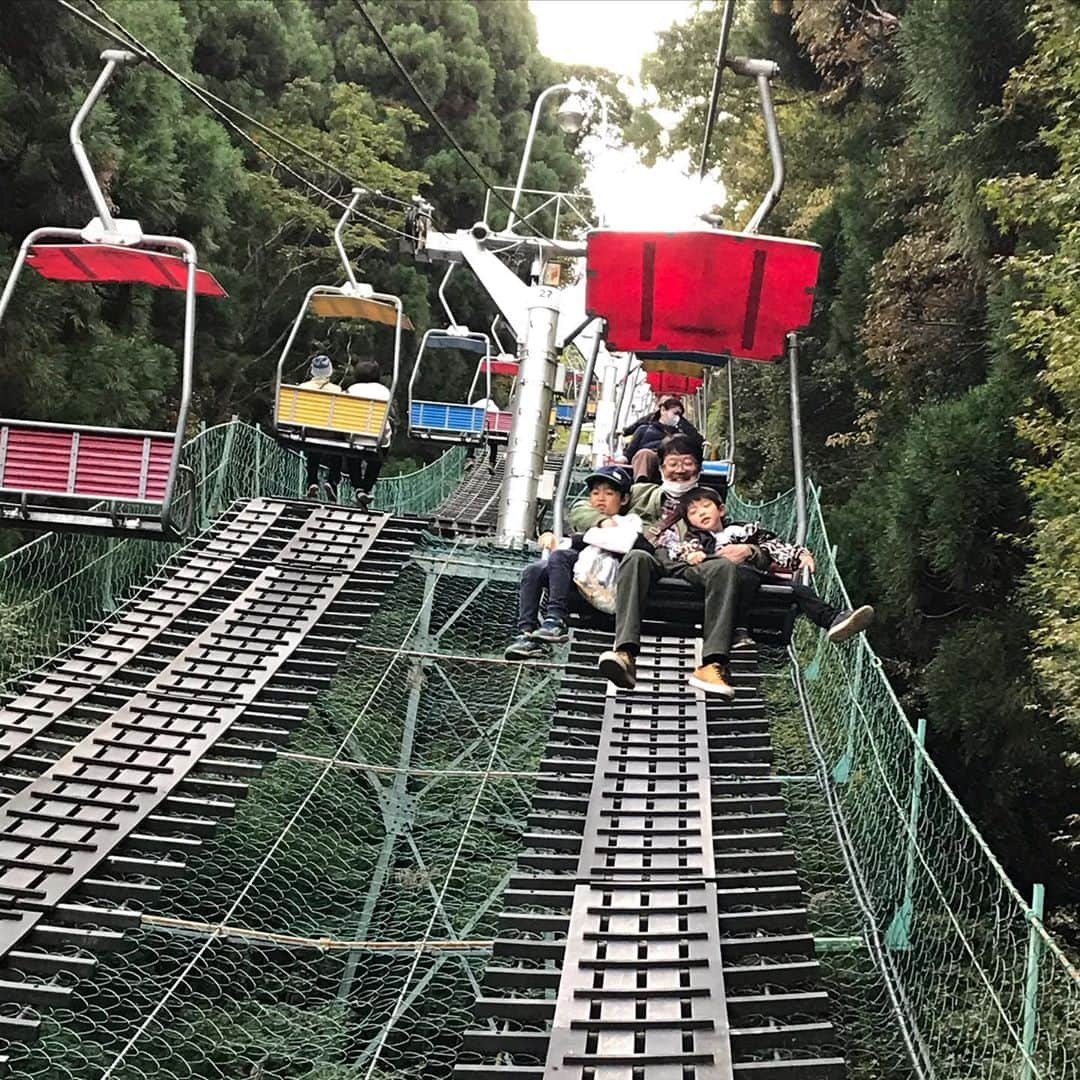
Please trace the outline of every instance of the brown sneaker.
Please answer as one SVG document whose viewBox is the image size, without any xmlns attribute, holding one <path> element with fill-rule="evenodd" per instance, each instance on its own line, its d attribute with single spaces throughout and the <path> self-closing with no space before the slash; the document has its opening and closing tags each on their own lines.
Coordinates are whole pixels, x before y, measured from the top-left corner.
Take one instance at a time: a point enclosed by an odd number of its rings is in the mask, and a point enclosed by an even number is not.
<svg viewBox="0 0 1080 1080">
<path fill-rule="evenodd" d="M 636 666 L 634 656 L 623 650 L 608 650 L 599 657 L 598 666 L 600 674 L 619 688 L 629 690 L 634 688 L 636 684 Z"/>
<path fill-rule="evenodd" d="M 690 676 L 688 681 L 691 686 L 708 694 L 714 694 L 730 700 L 735 697 L 735 690 L 730 681 L 730 672 L 727 664 L 717 663 L 709 663 L 697 668 Z"/>
</svg>

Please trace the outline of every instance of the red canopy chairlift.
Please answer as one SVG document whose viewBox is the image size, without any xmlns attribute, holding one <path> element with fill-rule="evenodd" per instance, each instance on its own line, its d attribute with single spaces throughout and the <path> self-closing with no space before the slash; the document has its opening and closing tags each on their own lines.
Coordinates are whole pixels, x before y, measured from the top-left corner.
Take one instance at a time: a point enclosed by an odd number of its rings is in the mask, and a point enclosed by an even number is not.
<svg viewBox="0 0 1080 1080">
<path fill-rule="evenodd" d="M 226 296 L 225 290 L 209 272 L 198 269 L 195 247 L 183 238 L 144 234 L 137 221 L 113 218 L 81 143 L 80 127 L 119 63 L 135 58 L 130 53 L 108 50 L 101 55 L 107 63 L 71 126 L 70 143 L 99 215 L 84 229 L 40 227 L 24 239 L 0 298 L 0 321 L 8 311 L 17 281 L 25 263 L 50 280 L 84 283 L 146 284 L 185 293 L 180 391 L 175 428 L 171 431 L 149 431 L 54 423 L 17 418 L 0 418 L 0 523 L 29 528 L 168 538 L 186 533 L 194 519 L 195 476 L 180 460 L 192 392 L 196 296 Z"/>
</svg>

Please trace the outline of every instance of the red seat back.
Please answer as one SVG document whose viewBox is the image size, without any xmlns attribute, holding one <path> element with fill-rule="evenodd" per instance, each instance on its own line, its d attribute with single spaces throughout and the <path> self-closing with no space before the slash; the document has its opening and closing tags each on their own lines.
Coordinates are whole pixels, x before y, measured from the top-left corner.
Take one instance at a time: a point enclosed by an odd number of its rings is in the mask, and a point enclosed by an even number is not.
<svg viewBox="0 0 1080 1080">
<path fill-rule="evenodd" d="M 702 379 L 689 376 L 679 375 L 667 372 L 646 372 L 646 380 L 656 396 L 673 395 L 681 396 L 695 394 L 702 384 Z"/>
<path fill-rule="evenodd" d="M 143 502 L 164 502 L 174 441 L 173 436 L 163 433 L 148 434 L 119 431 L 115 434 L 40 427 L 4 426 L 0 430 L 3 452 L 0 458 L 0 488 L 15 491 L 38 492 Z"/>
<path fill-rule="evenodd" d="M 26 261 L 44 277 L 55 280 L 90 282 L 139 283 L 182 291 L 186 289 L 188 267 L 180 257 L 159 252 L 101 244 L 34 244 Z M 196 294 L 208 296 L 227 296 L 225 290 L 207 270 L 198 270 L 196 274 Z"/>
<path fill-rule="evenodd" d="M 681 233 L 636 233 L 599 230 L 589 233 L 587 252 L 586 313 L 607 319 L 609 349 L 642 353 L 680 353 L 774 361 L 784 356 L 786 334 L 809 325 L 821 251 L 817 245 L 799 241 L 710 230 Z"/>
<path fill-rule="evenodd" d="M 485 429 L 491 431 L 507 433 L 511 430 L 513 417 L 512 412 L 497 412 L 490 410 L 485 413 Z"/>
</svg>

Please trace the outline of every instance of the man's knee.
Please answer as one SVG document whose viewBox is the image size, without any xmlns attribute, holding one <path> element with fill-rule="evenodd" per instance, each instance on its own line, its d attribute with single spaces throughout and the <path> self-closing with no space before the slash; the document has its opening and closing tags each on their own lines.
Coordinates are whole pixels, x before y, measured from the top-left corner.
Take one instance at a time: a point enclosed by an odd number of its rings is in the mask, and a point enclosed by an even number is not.
<svg viewBox="0 0 1080 1080">
<path fill-rule="evenodd" d="M 551 551 L 548 557 L 548 563 L 554 565 L 571 563 L 576 560 L 579 553 L 573 549 L 567 548 L 560 548 Z"/>
<path fill-rule="evenodd" d="M 730 578 L 734 579 L 739 573 L 739 565 L 723 557 L 705 560 L 697 568 L 705 579 L 718 580 Z"/>
<path fill-rule="evenodd" d="M 638 549 L 634 549 L 624 555 L 620 562 L 618 573 L 619 578 L 635 576 L 653 572 L 653 567 L 658 565 L 657 561 L 651 553 Z"/>
<path fill-rule="evenodd" d="M 546 578 L 547 570 L 547 566 L 542 561 L 536 561 L 527 565 L 522 572 L 522 580 L 542 580 Z"/>
</svg>

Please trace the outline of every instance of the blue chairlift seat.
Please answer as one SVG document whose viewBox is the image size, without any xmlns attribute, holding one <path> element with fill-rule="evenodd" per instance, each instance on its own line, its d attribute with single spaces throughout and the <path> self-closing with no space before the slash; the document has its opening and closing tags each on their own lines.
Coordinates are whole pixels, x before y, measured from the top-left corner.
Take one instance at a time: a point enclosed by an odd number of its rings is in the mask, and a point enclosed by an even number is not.
<svg viewBox="0 0 1080 1080">
<path fill-rule="evenodd" d="M 418 429 L 426 432 L 450 435 L 469 434 L 480 436 L 484 430 L 485 408 L 480 406 L 413 400 L 410 412 L 410 424 L 415 433 Z"/>
</svg>

